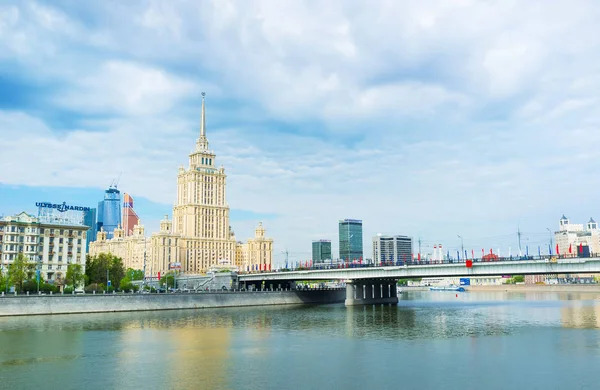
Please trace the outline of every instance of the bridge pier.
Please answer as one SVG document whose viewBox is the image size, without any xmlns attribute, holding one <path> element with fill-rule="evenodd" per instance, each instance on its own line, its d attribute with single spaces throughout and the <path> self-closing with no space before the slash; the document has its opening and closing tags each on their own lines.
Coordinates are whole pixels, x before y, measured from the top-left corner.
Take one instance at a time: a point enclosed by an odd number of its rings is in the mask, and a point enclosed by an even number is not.
<svg viewBox="0 0 600 390">
<path fill-rule="evenodd" d="M 348 306 L 375 304 L 394 304 L 398 303 L 398 300 L 395 280 L 389 280 L 373 279 L 359 280 L 346 280 L 346 296 L 345 305 Z"/>
</svg>

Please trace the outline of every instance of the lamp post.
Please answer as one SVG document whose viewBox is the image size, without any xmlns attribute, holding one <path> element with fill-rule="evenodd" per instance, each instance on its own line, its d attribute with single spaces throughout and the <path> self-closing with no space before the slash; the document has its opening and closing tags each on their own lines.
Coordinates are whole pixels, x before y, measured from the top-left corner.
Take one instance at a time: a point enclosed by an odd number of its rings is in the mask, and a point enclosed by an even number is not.
<svg viewBox="0 0 600 390">
<path fill-rule="evenodd" d="M 106 288 L 106 292 L 108 295 L 109 289 L 108 291 L 109 283 L 109 270 L 107 267 L 106 274 L 107 274 L 106 278 L 107 282 Z"/>
<path fill-rule="evenodd" d="M 552 253 L 552 246 L 553 242 L 552 237 L 552 233 L 550 229 L 548 228 L 545 229 L 549 232 L 549 254 L 551 257 Z"/>
<path fill-rule="evenodd" d="M 457 235 L 457 236 L 461 241 L 461 255 L 464 255 L 464 241 L 461 235 Z"/>
</svg>

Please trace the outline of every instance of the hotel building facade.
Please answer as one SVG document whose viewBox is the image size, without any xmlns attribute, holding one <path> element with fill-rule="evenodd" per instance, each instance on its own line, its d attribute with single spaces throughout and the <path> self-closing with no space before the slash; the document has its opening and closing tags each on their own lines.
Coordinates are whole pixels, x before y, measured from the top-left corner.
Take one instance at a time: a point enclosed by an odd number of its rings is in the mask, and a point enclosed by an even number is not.
<svg viewBox="0 0 600 390">
<path fill-rule="evenodd" d="M 160 223 L 160 230 L 148 239 L 140 238 L 145 236 L 143 226 L 134 227 L 132 236 L 121 235 L 121 226 L 114 230 L 114 238 L 107 237 L 105 232 L 100 231 L 96 241 L 90 245 L 90 254 L 94 255 L 104 252 L 110 252 L 122 258 L 125 266 L 137 269 L 144 269 L 139 262 L 140 247 L 145 246 L 145 273 L 149 275 L 174 269 L 189 273 L 203 273 L 214 267 L 236 266 L 243 271 L 255 269 L 271 269 L 272 263 L 273 240 L 266 237 L 264 228 L 260 222 L 255 231 L 255 237 L 244 243 L 236 241 L 235 235 L 230 225 L 229 216 L 230 209 L 226 199 L 226 176 L 224 166 L 217 167 L 216 154 L 210 150 L 206 132 L 205 102 L 203 96 L 200 132 L 194 150 L 190 153 L 188 167 L 179 167 L 177 178 L 177 196 L 173 211 L 173 219 L 169 220 L 167 215 Z"/>
<path fill-rule="evenodd" d="M 21 253 L 40 270 L 41 276 L 44 280 L 60 283 L 66 276 L 68 264 L 80 264 L 85 273 L 86 247 L 86 236 L 89 228 L 85 225 L 67 221 L 47 222 L 25 212 L 22 212 L 14 216 L 8 216 L 0 219 L 0 262 L 5 273 L 8 266 L 13 263 L 17 256 Z"/>
</svg>

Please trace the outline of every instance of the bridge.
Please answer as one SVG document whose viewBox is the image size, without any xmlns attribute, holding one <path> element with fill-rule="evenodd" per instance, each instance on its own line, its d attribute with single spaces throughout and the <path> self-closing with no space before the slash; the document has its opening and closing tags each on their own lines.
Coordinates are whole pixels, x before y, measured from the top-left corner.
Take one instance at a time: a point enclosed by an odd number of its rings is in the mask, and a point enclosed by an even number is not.
<svg viewBox="0 0 600 390">
<path fill-rule="evenodd" d="M 399 279 L 438 277 L 465 277 L 507 275 L 547 274 L 600 273 L 600 257 L 580 258 L 498 261 L 464 263 L 466 262 L 437 264 L 350 268 L 317 269 L 245 274 L 240 274 L 238 278 L 239 284 L 246 288 L 251 285 L 259 289 L 263 286 L 267 288 L 293 288 L 296 281 L 325 280 L 338 280 L 346 282 L 346 305 L 358 305 L 376 303 L 398 303 L 396 284 Z"/>
</svg>

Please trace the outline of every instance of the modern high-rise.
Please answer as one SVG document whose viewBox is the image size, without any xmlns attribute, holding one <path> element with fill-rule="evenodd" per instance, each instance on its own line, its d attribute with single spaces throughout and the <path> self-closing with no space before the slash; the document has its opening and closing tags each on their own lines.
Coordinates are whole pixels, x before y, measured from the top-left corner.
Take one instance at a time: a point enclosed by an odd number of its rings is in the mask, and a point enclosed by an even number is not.
<svg viewBox="0 0 600 390">
<path fill-rule="evenodd" d="M 124 236 L 129 236 L 133 234 L 133 230 L 135 226 L 139 225 L 139 218 L 137 214 L 134 209 L 134 200 L 132 196 L 127 193 L 123 193 L 123 208 L 122 227 L 124 231 Z"/>
<path fill-rule="evenodd" d="M 85 212 L 84 217 L 84 225 L 89 227 L 86 237 L 86 252 L 89 252 L 89 246 L 90 242 L 96 241 L 97 229 L 97 223 L 96 214 L 97 210 L 94 208 L 90 208 L 89 211 Z"/>
<path fill-rule="evenodd" d="M 107 236 L 108 239 L 113 238 L 113 231 L 121 225 L 121 203 L 120 192 L 114 184 L 105 191 L 103 200 L 98 203 L 97 226 L 98 232 L 102 227 Z"/>
<path fill-rule="evenodd" d="M 339 259 L 347 262 L 362 261 L 363 255 L 363 243 L 362 220 L 346 219 L 339 221 Z"/>
<path fill-rule="evenodd" d="M 255 230 L 255 237 L 244 243 L 236 241 L 234 233 L 229 223 L 229 206 L 226 201 L 226 176 L 224 167 L 217 167 L 215 153 L 209 149 L 206 133 L 205 103 L 203 94 L 200 134 L 194 150 L 189 154 L 189 167 L 179 167 L 177 178 L 177 196 L 173 210 L 173 217 L 170 221 L 166 215 L 160 224 L 160 231 L 152 235 L 149 241 L 141 239 L 141 230 L 135 229 L 132 237 L 121 237 L 121 228 L 117 237 L 108 240 L 104 231 L 99 231 L 97 241 L 90 246 L 90 254 L 94 255 L 108 251 L 121 251 L 124 264 L 139 264 L 133 258 L 133 253 L 145 253 L 146 274 L 150 273 L 164 272 L 170 269 L 177 269 L 187 273 L 202 273 L 217 267 L 237 267 L 244 270 L 269 270 L 272 266 L 273 239 L 266 237 L 264 226 L 260 222 Z M 133 240 L 139 236 L 140 240 Z"/>
<path fill-rule="evenodd" d="M 412 238 L 407 236 L 400 235 L 390 236 L 378 235 L 372 238 L 373 250 L 373 260 L 377 265 L 386 262 L 391 262 L 393 263 L 409 261 L 412 259 Z"/>
<path fill-rule="evenodd" d="M 316 240 L 312 242 L 312 259 L 313 263 L 323 263 L 332 259 L 331 244 L 331 240 Z"/>
</svg>

